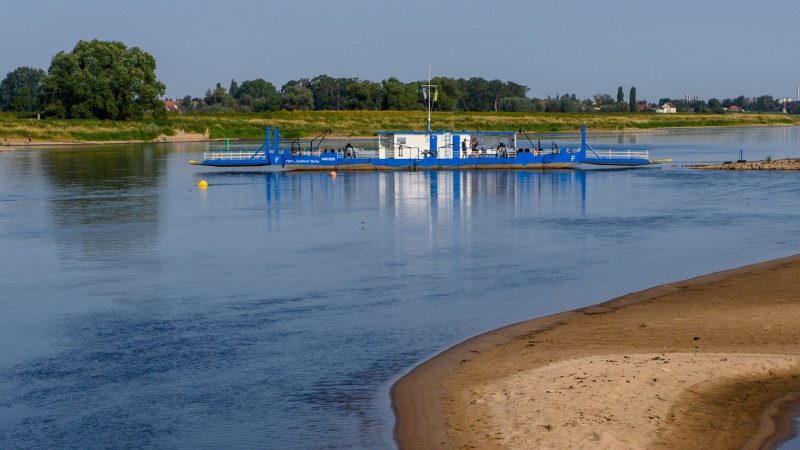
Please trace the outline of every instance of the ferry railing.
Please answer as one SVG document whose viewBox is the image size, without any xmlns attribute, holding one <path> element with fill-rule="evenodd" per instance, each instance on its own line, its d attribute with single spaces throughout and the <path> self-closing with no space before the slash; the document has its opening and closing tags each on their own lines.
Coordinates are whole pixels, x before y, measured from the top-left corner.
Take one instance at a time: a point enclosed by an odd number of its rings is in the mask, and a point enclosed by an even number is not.
<svg viewBox="0 0 800 450">
<path fill-rule="evenodd" d="M 603 150 L 598 150 L 594 149 L 593 153 L 600 158 L 630 159 L 649 159 L 649 151 L 645 150 L 615 150 L 611 149 Z"/>
<path fill-rule="evenodd" d="M 354 149 L 355 154 L 357 158 L 362 158 L 377 159 L 379 156 L 379 151 L 376 149 Z"/>
<path fill-rule="evenodd" d="M 329 154 L 331 153 L 339 155 L 345 155 L 345 148 L 319 148 L 321 149 L 311 150 L 306 149 L 293 152 L 292 155 L 297 156 L 320 156 L 323 154 Z M 354 147 L 352 149 L 355 158 L 369 158 L 374 159 L 378 158 L 379 152 L 377 149 L 358 148 Z"/>
<path fill-rule="evenodd" d="M 245 160 L 265 158 L 263 147 L 257 149 L 249 148 L 241 148 L 231 147 L 233 148 L 221 149 L 210 149 L 204 151 L 204 160 Z"/>
<path fill-rule="evenodd" d="M 360 148 L 352 147 L 352 156 L 349 158 L 356 158 L 360 159 L 365 158 L 374 159 L 378 158 L 379 152 L 377 149 L 372 149 Z M 347 154 L 345 149 L 341 148 L 337 149 L 323 149 L 322 152 L 335 153 L 338 155 L 342 155 L 346 158 L 348 158 Z"/>
</svg>

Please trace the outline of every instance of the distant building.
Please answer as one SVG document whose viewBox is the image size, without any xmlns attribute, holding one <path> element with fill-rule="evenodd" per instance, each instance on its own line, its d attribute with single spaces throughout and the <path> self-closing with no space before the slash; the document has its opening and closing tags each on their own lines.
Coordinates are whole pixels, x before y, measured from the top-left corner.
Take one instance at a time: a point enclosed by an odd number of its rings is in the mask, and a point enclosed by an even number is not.
<svg viewBox="0 0 800 450">
<path fill-rule="evenodd" d="M 670 102 L 666 102 L 655 110 L 656 113 L 676 113 L 677 111 L 676 107 Z"/>
<path fill-rule="evenodd" d="M 724 108 L 722 109 L 728 112 L 746 112 L 745 110 L 737 105 L 731 105 L 731 106 L 727 108 Z"/>
<path fill-rule="evenodd" d="M 180 108 L 177 102 L 172 100 L 165 100 L 164 102 L 166 110 L 169 112 L 179 112 Z"/>
</svg>

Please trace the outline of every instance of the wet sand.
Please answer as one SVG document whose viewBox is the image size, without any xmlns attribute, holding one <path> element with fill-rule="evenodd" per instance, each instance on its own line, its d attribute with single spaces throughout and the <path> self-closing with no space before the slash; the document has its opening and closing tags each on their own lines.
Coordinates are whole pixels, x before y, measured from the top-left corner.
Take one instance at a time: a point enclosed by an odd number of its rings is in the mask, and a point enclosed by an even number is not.
<svg viewBox="0 0 800 450">
<path fill-rule="evenodd" d="M 395 434 L 401 448 L 761 448 L 773 446 L 792 431 L 788 421 L 800 394 L 800 255 L 647 289 L 591 307 L 519 323 L 472 338 L 421 364 L 395 384 L 391 394 L 397 418 Z"/>
</svg>

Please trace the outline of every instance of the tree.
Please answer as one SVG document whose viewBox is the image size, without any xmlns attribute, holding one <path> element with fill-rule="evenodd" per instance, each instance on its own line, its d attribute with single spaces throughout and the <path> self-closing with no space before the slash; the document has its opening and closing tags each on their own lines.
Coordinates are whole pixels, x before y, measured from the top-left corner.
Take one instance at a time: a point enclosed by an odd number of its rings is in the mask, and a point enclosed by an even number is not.
<svg viewBox="0 0 800 450">
<path fill-rule="evenodd" d="M 32 112 L 36 110 L 38 105 L 37 97 L 41 94 L 43 80 L 46 76 L 46 72 L 38 68 L 24 67 L 20 67 L 9 73 L 5 77 L 0 84 L 0 109 L 3 111 L 28 112 Z"/>
<path fill-rule="evenodd" d="M 529 88 L 523 85 L 511 82 L 503 82 L 497 79 L 489 81 L 479 77 L 474 77 L 467 80 L 461 79 L 457 80 L 459 89 L 463 96 L 458 109 L 469 111 L 491 111 L 499 109 L 499 100 L 505 97 L 525 97 Z"/>
<path fill-rule="evenodd" d="M 269 111 L 277 111 L 280 106 L 280 98 L 275 86 L 271 83 L 259 78 L 259 79 L 245 81 L 238 87 L 236 98 L 242 107 L 256 112 Z"/>
<path fill-rule="evenodd" d="M 576 94 L 565 94 L 558 99 L 558 112 L 579 112 L 581 108 L 580 102 L 577 99 Z"/>
<path fill-rule="evenodd" d="M 509 112 L 537 112 L 537 105 L 535 101 L 525 97 L 504 97 L 499 102 L 499 110 Z"/>
<path fill-rule="evenodd" d="M 60 52 L 52 58 L 48 76 L 44 80 L 42 97 L 46 114 L 66 118 L 94 118 L 115 120 L 140 119 L 147 110 L 158 116 L 166 114 L 163 102 L 158 98 L 165 93 L 165 85 L 156 79 L 156 61 L 151 55 L 137 47 L 130 48 L 118 41 L 95 41 L 79 41 L 71 52 Z"/>
<path fill-rule="evenodd" d="M 719 99 L 715 98 L 712 98 L 708 100 L 707 104 L 708 108 L 712 110 L 713 112 L 718 113 L 722 112 L 722 104 Z"/>
<path fill-rule="evenodd" d="M 470 111 L 490 111 L 494 109 L 495 105 L 495 96 L 489 81 L 479 77 L 474 77 L 467 80 L 459 79 L 460 89 L 464 95 L 462 103 L 458 109 Z"/>
<path fill-rule="evenodd" d="M 233 78 L 229 86 L 228 93 L 231 97 L 236 98 L 238 99 L 239 95 L 238 94 L 239 87 L 237 83 Z"/>
<path fill-rule="evenodd" d="M 292 110 L 310 110 L 314 108 L 314 100 L 312 91 L 298 82 L 294 81 L 290 81 L 282 87 L 281 104 L 281 109 Z"/>
<path fill-rule="evenodd" d="M 706 101 L 699 99 L 695 99 L 693 102 L 693 108 L 694 112 L 704 113 L 708 112 L 710 108 L 708 106 Z"/>
<path fill-rule="evenodd" d="M 624 95 L 623 86 L 619 86 L 618 88 L 617 95 L 617 103 L 624 102 Z"/>
<path fill-rule="evenodd" d="M 350 79 L 345 92 L 347 97 L 346 108 L 353 110 L 365 110 L 378 109 L 380 102 L 380 85 L 376 83 L 367 80 L 361 81 L 357 79 Z"/>
<path fill-rule="evenodd" d="M 526 86 L 515 83 L 515 82 L 508 81 L 499 85 L 498 86 L 498 90 L 496 93 L 496 99 L 507 97 L 527 97 L 527 93 L 530 89 Z"/>
<path fill-rule="evenodd" d="M 436 77 L 431 80 L 431 84 L 436 85 L 438 92 L 438 97 L 436 103 L 434 104 L 434 108 L 440 111 L 457 111 L 461 102 L 463 94 L 456 79 L 443 77 Z M 420 91 L 417 88 L 416 93 L 418 99 Z"/>
<path fill-rule="evenodd" d="M 419 86 L 413 83 L 405 84 L 400 81 L 396 78 L 392 77 L 382 82 L 381 87 L 381 109 L 386 110 L 410 110 L 421 109 L 421 104 L 419 96 Z"/>
<path fill-rule="evenodd" d="M 188 111 L 192 109 L 192 98 L 190 95 L 186 95 L 181 99 L 180 104 L 180 108 L 185 111 Z"/>
<path fill-rule="evenodd" d="M 236 107 L 236 101 L 220 83 L 217 83 L 213 91 L 207 90 L 204 101 L 207 106 L 217 106 L 217 109 L 232 109 Z"/>
<path fill-rule="evenodd" d="M 345 90 L 350 81 L 344 78 L 334 78 L 327 75 L 320 75 L 310 80 L 299 80 L 311 90 L 313 97 L 315 107 L 319 110 L 338 110 L 344 108 L 344 104 L 346 99 Z"/>
<path fill-rule="evenodd" d="M 769 95 L 762 95 L 762 96 L 755 98 L 750 105 L 750 109 L 757 111 L 773 111 L 780 107 L 784 104 L 775 101 L 773 97 Z"/>
<path fill-rule="evenodd" d="M 636 88 L 632 86 L 630 89 L 629 98 L 629 108 L 630 112 L 638 112 L 637 95 Z"/>
<path fill-rule="evenodd" d="M 609 105 L 613 104 L 613 100 L 611 96 L 607 94 L 606 94 L 599 93 L 594 95 L 594 99 L 596 106 L 603 107 L 601 106 Z"/>
</svg>

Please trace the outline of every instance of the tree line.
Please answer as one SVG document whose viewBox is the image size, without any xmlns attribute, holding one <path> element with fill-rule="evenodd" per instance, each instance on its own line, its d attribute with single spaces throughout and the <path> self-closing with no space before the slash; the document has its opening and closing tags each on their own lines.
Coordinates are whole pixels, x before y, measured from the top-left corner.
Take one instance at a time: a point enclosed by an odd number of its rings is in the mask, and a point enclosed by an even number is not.
<svg viewBox="0 0 800 450">
<path fill-rule="evenodd" d="M 428 81 L 403 82 L 394 77 L 378 82 L 353 78 L 336 78 L 326 75 L 320 75 L 313 78 L 304 78 L 289 81 L 279 89 L 271 83 L 261 79 L 244 81 L 241 85 L 232 79 L 227 89 L 219 82 L 214 89 L 208 89 L 202 98 L 187 95 L 178 101 L 182 111 L 207 112 L 232 112 L 236 111 L 253 112 L 287 110 L 425 110 L 428 98 L 422 88 Z M 625 112 L 630 110 L 628 103 L 622 100 L 615 102 L 608 94 L 597 94 L 592 99 L 580 100 L 573 93 L 544 98 L 531 98 L 527 96 L 530 87 L 510 81 L 488 80 L 480 77 L 466 78 L 434 77 L 429 83 L 434 86 L 431 90 L 434 100 L 432 107 L 434 111 L 562 112 L 608 111 Z M 635 87 L 631 91 L 635 104 Z"/>
<path fill-rule="evenodd" d="M 480 77 L 464 78 L 436 77 L 429 81 L 436 89 L 423 90 L 428 81 L 403 82 L 393 77 L 377 82 L 367 80 L 320 75 L 315 77 L 292 80 L 278 88 L 270 82 L 260 78 L 239 83 L 234 80 L 226 87 L 219 82 L 202 97 L 185 96 L 177 102 L 182 111 L 206 113 L 223 112 L 259 112 L 283 110 L 425 110 L 428 94 L 434 99 L 433 109 L 437 111 L 568 112 L 635 112 L 652 110 L 655 106 L 670 102 L 681 112 L 720 112 L 735 105 L 747 111 L 776 111 L 785 106 L 769 95 L 752 98 L 741 96 L 731 99 L 660 99 L 657 105 L 637 98 L 636 88 L 631 86 L 626 100 L 624 86 L 618 86 L 616 98 L 602 92 L 584 100 L 570 93 L 542 98 L 528 97 L 529 87 L 512 81 L 488 80 Z M 7 111 L 42 113 L 46 116 L 64 118 L 93 118 L 115 120 L 139 119 L 146 115 L 160 117 L 166 113 L 162 99 L 166 88 L 155 76 L 156 62 L 152 55 L 137 47 L 128 48 L 123 42 L 91 40 L 78 42 L 71 52 L 60 52 L 54 55 L 47 71 L 38 68 L 20 67 L 7 74 L 0 84 L 0 110 Z M 788 112 L 800 112 L 796 102 L 789 105 Z"/>
<path fill-rule="evenodd" d="M 214 89 L 207 90 L 204 97 L 185 96 L 179 102 L 181 109 L 188 112 L 255 112 L 285 110 L 425 110 L 427 101 L 422 88 L 428 81 L 403 82 L 393 77 L 379 83 L 355 78 L 335 78 L 325 74 L 312 78 L 304 78 L 289 81 L 280 88 L 262 79 L 244 81 L 241 85 L 232 79 L 227 89 L 219 82 Z M 752 98 L 741 96 L 731 99 L 681 99 L 661 98 L 656 104 L 637 99 L 637 87 L 630 87 L 626 100 L 624 86 L 618 86 L 616 98 L 602 92 L 581 100 L 574 94 L 548 96 L 544 98 L 528 97 L 529 87 L 511 81 L 489 80 L 478 77 L 468 79 L 436 77 L 429 82 L 435 86 L 436 100 L 432 105 L 434 111 L 463 112 L 477 111 L 522 112 L 648 112 L 669 102 L 680 112 L 720 113 L 734 105 L 748 111 L 772 112 L 781 110 L 783 105 L 769 94 Z M 787 105 L 787 112 L 800 113 L 800 104 L 796 102 Z"/>
<path fill-rule="evenodd" d="M 240 111 L 313 110 L 422 110 L 426 108 L 426 99 L 422 87 L 428 81 L 402 82 L 396 78 L 389 78 L 380 82 L 350 78 L 336 78 L 326 75 L 320 75 L 313 78 L 303 78 L 285 83 L 279 90 L 271 83 L 262 79 L 244 81 L 240 84 L 233 79 L 227 89 L 221 83 L 217 83 L 215 88 L 207 90 L 203 98 L 187 96 L 180 100 L 182 110 L 206 112 Z M 508 99 L 525 98 L 529 87 L 511 81 L 487 80 L 477 77 L 466 79 L 439 77 L 431 79 L 431 84 L 435 86 L 430 93 L 434 98 L 433 108 L 438 111 L 505 111 L 516 106 L 513 102 L 509 104 Z"/>
</svg>

